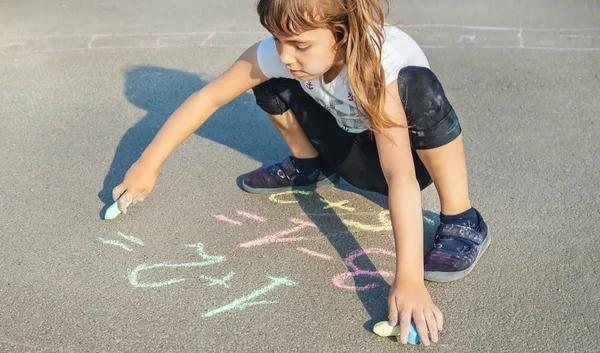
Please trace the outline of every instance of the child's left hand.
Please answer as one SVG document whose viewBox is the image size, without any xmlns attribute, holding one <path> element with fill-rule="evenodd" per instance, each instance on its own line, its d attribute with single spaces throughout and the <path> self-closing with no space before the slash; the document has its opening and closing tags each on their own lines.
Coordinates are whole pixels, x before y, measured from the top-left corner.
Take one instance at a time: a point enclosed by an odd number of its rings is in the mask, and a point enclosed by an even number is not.
<svg viewBox="0 0 600 353">
<path fill-rule="evenodd" d="M 437 306 L 433 303 L 422 279 L 413 282 L 403 281 L 398 281 L 401 283 L 394 283 L 390 291 L 388 300 L 389 318 L 389 324 L 393 326 L 397 325 L 399 320 L 400 328 L 400 339 L 402 343 L 407 343 L 411 320 L 414 321 L 419 337 L 422 343 L 427 346 L 430 344 L 430 337 L 433 342 L 438 342 L 438 331 L 441 331 L 443 327 L 443 315 Z"/>
</svg>

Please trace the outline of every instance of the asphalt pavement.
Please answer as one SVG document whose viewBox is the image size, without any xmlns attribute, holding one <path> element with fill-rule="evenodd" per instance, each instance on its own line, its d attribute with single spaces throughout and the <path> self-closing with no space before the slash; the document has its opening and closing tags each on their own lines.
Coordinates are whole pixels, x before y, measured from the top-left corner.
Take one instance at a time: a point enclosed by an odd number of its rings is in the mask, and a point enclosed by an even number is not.
<svg viewBox="0 0 600 353">
<path fill-rule="evenodd" d="M 239 175 L 285 158 L 290 152 L 248 92 L 218 111 L 165 162 L 152 196 L 112 222 L 100 218 L 111 202 L 111 192 L 176 107 L 228 67 L 246 47 L 268 35 L 259 25 L 252 1 L 28 1 L 3 0 L 0 4 L 0 263 L 0 352 L 394 352 L 434 350 L 444 352 L 600 352 L 599 180 L 600 4 L 597 0 L 517 1 L 393 1 L 389 18 L 421 43 L 463 126 L 472 202 L 486 218 L 493 236 L 492 244 L 469 277 L 448 284 L 425 284 L 446 318 L 440 341 L 430 347 L 402 345 L 394 339 L 374 336 L 372 326 L 387 317 L 387 296 L 394 273 L 394 250 L 385 198 L 342 183 L 339 188 L 272 196 L 248 194 L 239 188 Z M 440 209 L 434 187 L 423 191 L 424 252 L 431 247 Z"/>
</svg>

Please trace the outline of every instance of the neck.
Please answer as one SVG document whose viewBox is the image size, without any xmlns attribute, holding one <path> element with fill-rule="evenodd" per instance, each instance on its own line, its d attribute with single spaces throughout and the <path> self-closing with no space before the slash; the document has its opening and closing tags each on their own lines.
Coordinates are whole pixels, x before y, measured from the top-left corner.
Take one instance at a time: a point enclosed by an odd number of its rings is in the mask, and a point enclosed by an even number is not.
<svg viewBox="0 0 600 353">
<path fill-rule="evenodd" d="M 323 74 L 323 78 L 325 83 L 329 83 L 334 80 L 341 71 L 343 67 L 343 65 L 337 65 L 332 67 L 329 70 Z"/>
</svg>

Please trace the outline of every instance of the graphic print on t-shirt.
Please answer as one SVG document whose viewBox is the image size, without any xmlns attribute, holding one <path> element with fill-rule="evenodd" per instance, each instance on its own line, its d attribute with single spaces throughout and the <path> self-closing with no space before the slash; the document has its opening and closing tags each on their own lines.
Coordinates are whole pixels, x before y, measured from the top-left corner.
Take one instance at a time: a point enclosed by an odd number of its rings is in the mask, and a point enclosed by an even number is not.
<svg viewBox="0 0 600 353">
<path fill-rule="evenodd" d="M 358 115 L 356 108 L 330 95 L 323 95 L 318 97 L 313 97 L 317 102 L 331 113 L 336 120 L 339 126 L 348 132 L 355 132 L 358 130 L 363 131 L 367 128 L 362 120 Z"/>
<path fill-rule="evenodd" d="M 356 106 L 356 101 L 350 86 L 347 71 L 347 65 L 345 65 L 338 75 L 331 82 L 325 83 L 322 77 L 309 81 L 299 83 L 304 91 L 331 113 L 340 127 L 349 133 L 360 133 L 366 130 L 369 123 L 368 118 L 364 113 L 358 116 L 359 110 Z M 384 29 L 385 39 L 383 45 L 380 61 L 385 74 L 385 86 L 391 84 L 397 80 L 398 74 L 403 67 L 414 66 L 429 67 L 428 60 L 420 47 L 410 36 L 397 27 L 386 25 Z M 257 60 L 264 75 L 269 78 L 285 78 L 299 81 L 303 81 L 293 75 L 281 61 L 273 36 L 261 41 L 257 51 Z"/>
</svg>

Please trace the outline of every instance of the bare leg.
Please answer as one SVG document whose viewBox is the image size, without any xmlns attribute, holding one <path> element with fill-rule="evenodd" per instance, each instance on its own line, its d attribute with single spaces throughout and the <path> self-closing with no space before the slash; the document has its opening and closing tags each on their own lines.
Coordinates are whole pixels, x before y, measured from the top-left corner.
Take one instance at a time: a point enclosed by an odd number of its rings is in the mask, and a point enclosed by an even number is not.
<svg viewBox="0 0 600 353">
<path fill-rule="evenodd" d="M 468 186 L 467 171 L 463 143 L 463 139 L 462 134 L 451 142 L 443 146 L 437 148 L 421 150 L 416 150 L 418 154 L 431 176 L 437 190 L 440 199 L 441 207 L 441 213 L 445 215 L 453 215 L 461 213 L 471 208 L 468 192 Z"/>
<path fill-rule="evenodd" d="M 287 144 L 293 156 L 299 158 L 313 158 L 318 156 L 318 152 L 314 148 L 303 131 L 291 110 L 289 110 L 280 115 L 272 115 L 267 113 L 267 115 L 275 127 L 281 135 Z"/>
</svg>

